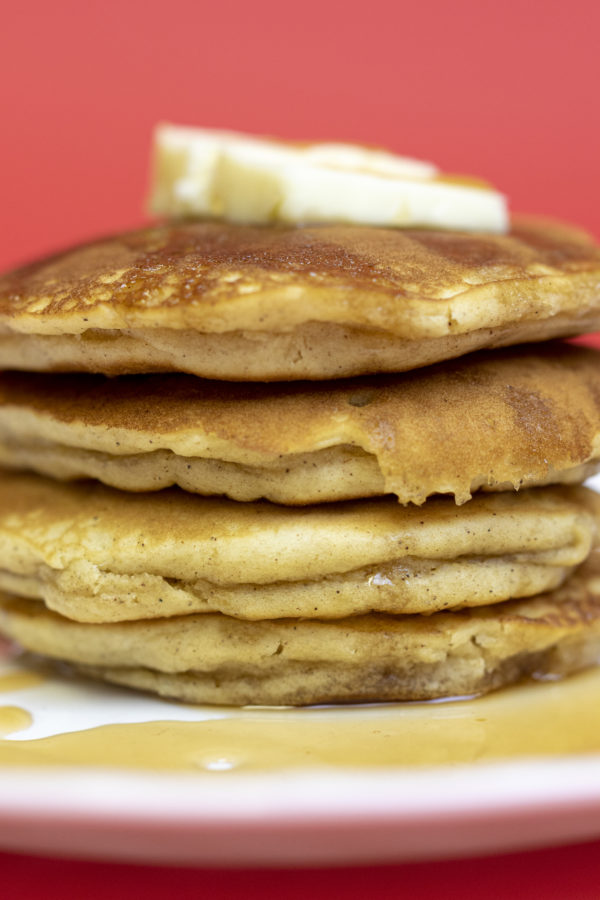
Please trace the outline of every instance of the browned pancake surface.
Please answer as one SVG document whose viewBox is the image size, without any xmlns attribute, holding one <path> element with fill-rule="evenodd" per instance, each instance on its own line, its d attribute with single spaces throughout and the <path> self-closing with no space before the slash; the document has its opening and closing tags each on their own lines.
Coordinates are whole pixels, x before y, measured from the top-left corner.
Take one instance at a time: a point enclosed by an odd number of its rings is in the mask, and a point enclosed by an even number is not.
<svg viewBox="0 0 600 900">
<path fill-rule="evenodd" d="M 0 461 L 15 467 L 28 465 L 57 478 L 93 476 L 122 489 L 151 490 L 175 484 L 200 493 L 225 493 L 242 501 L 264 496 L 277 502 L 301 504 L 394 492 L 402 502 L 422 503 L 431 493 L 451 492 L 460 504 L 479 488 L 510 489 L 553 482 L 581 480 L 596 468 L 600 459 L 600 353 L 593 349 L 558 343 L 479 354 L 408 374 L 319 384 L 238 385 L 179 375 L 136 376 L 108 380 L 98 376 L 0 373 Z"/>
<path fill-rule="evenodd" d="M 151 320 L 153 312 L 168 311 L 175 327 L 186 309 L 200 322 L 203 317 L 218 330 L 217 313 L 222 304 L 224 314 L 238 314 L 226 308 L 233 304 L 242 309 L 253 305 L 262 292 L 292 287 L 309 298 L 321 287 L 348 293 L 342 303 L 347 321 L 397 330 L 405 310 L 416 301 L 446 300 L 472 286 L 571 273 L 600 272 L 600 250 L 580 232 L 556 225 L 518 225 L 506 236 L 420 229 L 406 230 L 339 226 L 303 228 L 245 226 L 214 222 L 169 224 L 124 234 L 84 246 L 5 275 L 0 282 L 0 317 L 6 321 L 30 318 L 45 332 L 45 318 L 68 321 L 80 315 L 96 315 L 105 306 Z M 286 303 L 285 317 L 288 325 L 305 319 L 301 305 Z M 326 322 L 330 317 L 324 301 L 318 317 Z M 388 299 L 385 309 L 379 308 L 384 297 Z M 227 328 L 237 327 L 232 317 Z M 341 311 L 331 310 L 337 319 Z"/>
<path fill-rule="evenodd" d="M 413 367 L 478 348 L 592 330 L 600 324 L 600 249 L 580 231 L 547 223 L 517 223 L 508 236 L 441 231 L 362 228 L 353 226 L 291 227 L 253 227 L 211 222 L 190 222 L 165 225 L 113 237 L 38 262 L 0 278 L 0 331 L 39 338 L 34 351 L 0 342 L 0 365 L 22 368 L 81 368 L 116 373 L 181 369 L 201 375 L 237 379 L 316 378 Z M 65 335 L 85 337 L 86 345 L 64 344 Z M 192 335 L 212 335 L 212 343 L 196 343 Z M 406 340 L 411 348 L 396 346 Z"/>
</svg>

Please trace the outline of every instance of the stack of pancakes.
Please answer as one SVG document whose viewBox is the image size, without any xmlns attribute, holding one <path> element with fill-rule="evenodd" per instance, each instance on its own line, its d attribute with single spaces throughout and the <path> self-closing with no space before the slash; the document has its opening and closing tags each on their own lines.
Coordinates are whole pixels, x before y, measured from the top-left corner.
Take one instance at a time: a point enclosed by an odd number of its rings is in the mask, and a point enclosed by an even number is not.
<svg viewBox="0 0 600 900">
<path fill-rule="evenodd" d="M 595 494 L 579 484 L 600 468 L 600 368 L 596 350 L 556 342 L 522 345 L 600 328 L 600 250 L 580 232 L 560 226 L 523 222 L 506 235 L 425 229 L 406 230 L 337 225 L 303 227 L 182 220 L 99 241 L 5 275 L 0 281 L 0 597 L 2 631 L 26 648 L 69 663 L 94 676 L 194 702 L 234 704 L 285 704 L 422 699 L 483 692 L 526 676 L 556 677 L 600 660 L 600 569 L 595 549 L 600 508 Z"/>
</svg>

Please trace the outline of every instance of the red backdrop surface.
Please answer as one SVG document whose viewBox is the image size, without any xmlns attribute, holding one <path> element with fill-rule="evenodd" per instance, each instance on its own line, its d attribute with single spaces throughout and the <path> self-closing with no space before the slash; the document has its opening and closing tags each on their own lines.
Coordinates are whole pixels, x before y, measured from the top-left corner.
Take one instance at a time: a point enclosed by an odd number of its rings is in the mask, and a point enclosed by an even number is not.
<svg viewBox="0 0 600 900">
<path fill-rule="evenodd" d="M 7 897 L 23 900 L 144 900 L 197 900 L 341 900 L 498 900 L 598 900 L 600 877 L 600 843 L 587 843 L 545 851 L 538 851 L 467 860 L 424 862 L 394 866 L 362 867 L 351 869 L 311 869 L 239 870 L 141 867 L 132 865 L 55 860 L 0 853 L 1 884 Z"/>
<path fill-rule="evenodd" d="M 506 0 L 498 4 L 480 0 L 419 0 L 369 0 L 360 4 L 330 0 L 220 0 L 215 4 L 198 0 L 103 0 L 24 0 L 4 6 L 0 29 L 0 219 L 2 226 L 0 268 L 91 236 L 142 222 L 151 130 L 157 119 L 297 137 L 351 139 L 389 146 L 400 152 L 430 158 L 449 171 L 481 174 L 508 194 L 513 210 L 542 213 L 578 222 L 600 235 L 600 209 L 597 199 L 600 120 L 598 109 L 600 6 L 596 0 Z"/>
</svg>

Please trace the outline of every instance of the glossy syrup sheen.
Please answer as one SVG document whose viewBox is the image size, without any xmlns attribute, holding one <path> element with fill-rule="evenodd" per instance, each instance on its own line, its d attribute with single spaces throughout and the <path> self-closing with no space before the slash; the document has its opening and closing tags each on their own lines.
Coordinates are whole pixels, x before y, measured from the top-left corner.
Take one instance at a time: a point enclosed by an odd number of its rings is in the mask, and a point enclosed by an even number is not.
<svg viewBox="0 0 600 900">
<path fill-rule="evenodd" d="M 463 764 L 519 757 L 600 753 L 600 668 L 561 681 L 521 685 L 476 699 L 433 703 L 309 709 L 262 708 L 214 711 L 223 717 L 197 722 L 156 721 L 142 724 L 114 724 L 37 740 L 0 740 L 0 766 L 96 766 L 146 770 L 171 770 L 221 773 L 325 766 L 363 768 L 411 767 L 430 765 Z M 27 712 L 13 707 L 0 708 L 0 735 L 27 728 Z"/>
<path fill-rule="evenodd" d="M 44 677 L 40 671 L 23 669 L 0 674 L 0 693 L 10 692 L 29 688 L 37 685 L 43 683 Z"/>
<path fill-rule="evenodd" d="M 8 706 L 0 706 L 0 737 L 24 730 L 30 726 L 33 720 L 31 715 L 25 710 L 19 707 L 7 705 Z"/>
</svg>

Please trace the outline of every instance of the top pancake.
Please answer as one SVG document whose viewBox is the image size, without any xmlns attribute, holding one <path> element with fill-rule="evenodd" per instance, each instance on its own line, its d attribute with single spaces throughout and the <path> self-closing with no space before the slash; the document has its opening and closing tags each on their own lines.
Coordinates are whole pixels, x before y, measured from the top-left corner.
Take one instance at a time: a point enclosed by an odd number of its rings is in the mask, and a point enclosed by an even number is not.
<svg viewBox="0 0 600 900">
<path fill-rule="evenodd" d="M 366 228 L 351 226 L 292 227 L 254 227 L 215 222 L 177 222 L 104 239 L 28 266 L 0 278 L 0 367 L 35 370 L 77 370 L 117 374 L 180 370 L 205 377 L 238 380 L 316 379 L 411 369 L 478 349 L 589 331 L 600 327 L 600 248 L 576 229 L 549 223 L 517 222 L 509 236 L 443 231 Z"/>
</svg>

